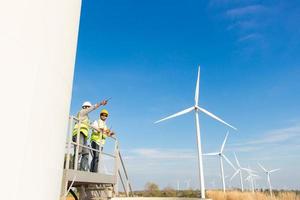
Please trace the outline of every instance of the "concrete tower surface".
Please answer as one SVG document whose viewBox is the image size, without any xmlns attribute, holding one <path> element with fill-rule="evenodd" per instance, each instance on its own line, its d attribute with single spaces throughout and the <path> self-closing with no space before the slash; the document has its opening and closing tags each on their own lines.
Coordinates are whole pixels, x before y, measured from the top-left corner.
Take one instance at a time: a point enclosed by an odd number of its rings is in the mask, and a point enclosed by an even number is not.
<svg viewBox="0 0 300 200">
<path fill-rule="evenodd" d="M 1 0 L 0 5 L 0 68 L 1 72 L 0 85 L 1 96 L 0 100 L 1 110 L 1 129 L 0 133 L 1 139 L 0 150 L 1 154 L 0 171 L 1 180 L 0 185 L 1 199 L 10 200 L 24 199 L 37 200 L 50 200 L 59 199 L 63 165 L 64 152 L 71 95 L 80 16 L 81 0 Z"/>
</svg>

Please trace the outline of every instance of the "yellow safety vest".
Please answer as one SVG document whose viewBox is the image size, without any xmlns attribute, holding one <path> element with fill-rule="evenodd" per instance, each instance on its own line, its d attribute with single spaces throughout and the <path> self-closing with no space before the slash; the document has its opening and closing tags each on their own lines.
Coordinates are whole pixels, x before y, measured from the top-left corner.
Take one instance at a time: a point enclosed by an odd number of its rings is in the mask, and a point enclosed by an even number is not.
<svg viewBox="0 0 300 200">
<path fill-rule="evenodd" d="M 84 137 L 88 137 L 89 128 L 89 124 L 90 122 L 88 117 L 86 117 L 82 122 L 81 120 L 80 127 L 80 132 L 81 132 L 86 136 Z M 73 136 L 77 135 L 78 129 L 78 125 L 79 125 L 78 123 L 74 126 L 73 131 Z M 79 120 L 79 114 L 78 112 L 77 117 Z"/>
<path fill-rule="evenodd" d="M 93 129 L 91 137 L 91 141 L 93 141 L 97 143 L 99 146 L 100 144 L 100 140 L 101 142 L 101 144 L 104 145 L 107 137 L 109 137 L 105 134 L 103 134 L 102 130 L 101 132 L 97 132 L 97 131 Z M 99 125 L 99 120 L 98 123 Z"/>
</svg>

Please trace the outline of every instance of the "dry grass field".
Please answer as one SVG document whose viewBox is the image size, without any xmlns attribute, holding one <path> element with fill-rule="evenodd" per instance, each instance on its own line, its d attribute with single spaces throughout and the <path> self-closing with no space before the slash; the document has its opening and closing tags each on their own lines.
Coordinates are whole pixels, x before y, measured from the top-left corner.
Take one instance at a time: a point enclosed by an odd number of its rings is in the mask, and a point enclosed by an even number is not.
<svg viewBox="0 0 300 200">
<path fill-rule="evenodd" d="M 221 191 L 208 191 L 207 194 L 208 197 L 214 200 L 300 200 L 300 196 L 298 195 L 294 192 L 280 192 L 271 198 L 269 194 L 260 192 L 253 193 L 249 192 L 231 191 L 226 192 L 226 194 L 225 194 Z"/>
<path fill-rule="evenodd" d="M 216 191 L 207 191 L 207 198 L 211 198 L 213 200 L 300 200 L 300 195 L 298 194 L 297 196 L 296 192 L 288 192 L 290 191 L 284 192 L 279 192 L 274 195 L 272 199 L 269 194 L 270 193 L 258 192 L 253 193 L 251 192 L 243 192 L 235 190 L 233 191 L 227 191 L 225 195 L 222 191 Z M 74 200 L 74 198 L 68 195 L 67 200 Z M 196 196 L 192 195 L 188 197 L 194 197 Z M 177 196 L 175 195 L 171 195 L 172 197 Z M 185 196 L 180 196 L 182 197 L 186 196 L 184 195 Z M 161 195 L 156 196 L 157 197 Z"/>
</svg>

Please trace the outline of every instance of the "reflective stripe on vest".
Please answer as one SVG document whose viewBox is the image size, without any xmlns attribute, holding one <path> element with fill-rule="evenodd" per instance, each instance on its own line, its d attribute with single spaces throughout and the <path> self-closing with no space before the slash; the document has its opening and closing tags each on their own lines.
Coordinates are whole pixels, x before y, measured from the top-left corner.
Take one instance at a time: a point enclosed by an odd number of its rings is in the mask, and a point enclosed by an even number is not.
<svg viewBox="0 0 300 200">
<path fill-rule="evenodd" d="M 80 132 L 81 132 L 87 137 L 88 137 L 89 127 L 89 120 L 87 117 L 85 120 L 81 121 L 80 128 Z M 74 127 L 73 130 L 73 136 L 77 135 L 78 129 L 78 124 L 79 126 L 78 122 Z M 79 112 L 77 115 L 78 119 L 79 117 Z"/>
<path fill-rule="evenodd" d="M 93 129 L 91 137 L 91 141 L 93 141 L 97 143 L 99 146 L 100 144 L 100 140 L 101 142 L 101 144 L 104 145 L 107 137 L 108 137 L 107 135 L 102 133 L 103 132 L 97 132 L 97 131 Z M 98 129 L 99 127 L 99 120 L 98 122 Z"/>
<path fill-rule="evenodd" d="M 105 140 L 107 136 L 106 135 L 99 132 L 93 131 L 91 137 L 91 141 L 93 141 L 97 143 L 99 146 L 100 144 L 100 140 L 102 145 L 106 144 L 105 143 Z"/>
</svg>

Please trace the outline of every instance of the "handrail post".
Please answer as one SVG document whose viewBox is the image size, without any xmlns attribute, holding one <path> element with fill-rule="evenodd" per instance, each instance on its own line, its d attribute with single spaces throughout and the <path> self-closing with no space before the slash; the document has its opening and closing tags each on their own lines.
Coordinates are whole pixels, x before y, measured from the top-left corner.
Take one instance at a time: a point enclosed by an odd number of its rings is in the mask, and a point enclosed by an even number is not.
<svg viewBox="0 0 300 200">
<path fill-rule="evenodd" d="M 100 162 L 102 155 L 102 149 L 101 151 L 102 147 L 102 140 L 100 137 L 99 148 L 99 152 L 96 153 L 99 153 L 98 157 L 97 170 L 98 174 L 100 171 Z"/>
<path fill-rule="evenodd" d="M 70 151 L 71 147 L 72 133 L 73 121 L 73 117 L 72 115 L 69 119 L 69 128 L 68 132 L 69 130 L 68 140 L 67 151 L 66 164 L 65 168 L 68 169 L 69 169 L 70 157 L 71 152 Z"/>
<path fill-rule="evenodd" d="M 118 173 L 120 180 L 121 183 L 124 191 L 125 191 L 126 195 L 126 197 L 130 196 L 128 195 L 128 191 L 126 189 L 122 176 L 120 170 L 118 170 Z"/>
<path fill-rule="evenodd" d="M 115 160 L 114 175 L 115 183 L 114 188 L 115 196 L 119 195 L 118 194 L 118 179 L 119 163 L 119 151 L 118 142 L 116 138 L 115 145 Z"/>
<path fill-rule="evenodd" d="M 126 180 L 126 184 L 127 190 L 128 191 L 132 194 L 133 197 L 133 192 L 130 184 L 127 172 L 122 158 L 120 151 L 118 153 L 120 162 L 124 172 Z"/>
<path fill-rule="evenodd" d="M 81 120 L 79 118 L 78 123 L 78 125 L 76 137 L 76 148 L 75 155 L 74 166 L 74 170 L 77 170 L 78 166 L 79 149 L 79 145 L 80 133 Z"/>
<path fill-rule="evenodd" d="M 129 186 L 129 181 L 130 180 L 126 179 L 126 193 L 129 198 L 129 191 L 130 193 Z"/>
</svg>

